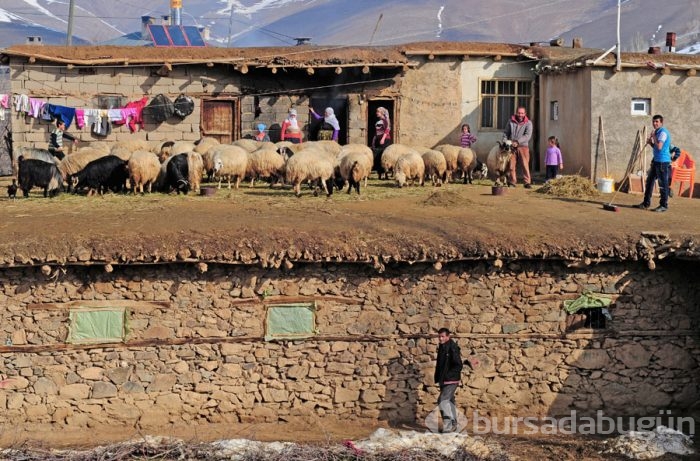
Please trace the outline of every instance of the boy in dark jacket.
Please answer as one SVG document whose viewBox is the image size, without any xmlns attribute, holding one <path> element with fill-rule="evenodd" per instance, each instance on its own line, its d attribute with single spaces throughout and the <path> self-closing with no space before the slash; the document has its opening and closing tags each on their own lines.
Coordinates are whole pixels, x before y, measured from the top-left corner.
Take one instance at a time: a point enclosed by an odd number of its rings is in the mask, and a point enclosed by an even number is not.
<svg viewBox="0 0 700 461">
<path fill-rule="evenodd" d="M 438 332 L 438 337 L 439 343 L 435 373 L 434 377 L 435 383 L 439 385 L 440 393 L 438 400 L 438 405 L 443 421 L 443 433 L 447 433 L 456 430 L 458 426 L 455 397 L 455 393 L 460 382 L 461 372 L 463 367 L 460 353 L 460 349 L 456 342 L 450 338 L 450 331 L 446 328 L 441 328 Z"/>
</svg>

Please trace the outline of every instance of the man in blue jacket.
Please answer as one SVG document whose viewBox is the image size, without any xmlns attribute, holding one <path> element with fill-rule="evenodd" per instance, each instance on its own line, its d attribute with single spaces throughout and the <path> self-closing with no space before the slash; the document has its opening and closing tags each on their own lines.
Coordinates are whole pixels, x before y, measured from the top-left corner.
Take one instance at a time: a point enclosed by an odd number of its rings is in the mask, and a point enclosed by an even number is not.
<svg viewBox="0 0 700 461">
<path fill-rule="evenodd" d="M 668 210 L 669 185 L 671 173 L 671 136 L 667 129 L 663 126 L 663 116 L 657 114 L 653 116 L 652 121 L 654 131 L 647 140 L 647 143 L 653 147 L 653 157 L 650 168 L 647 174 L 644 198 L 643 202 L 635 207 L 642 209 L 648 209 L 651 204 L 651 198 L 654 187 L 654 183 L 658 180 L 660 199 L 659 206 L 652 211 L 658 212 L 664 212 Z"/>
<path fill-rule="evenodd" d="M 456 342 L 451 339 L 449 329 L 445 328 L 438 329 L 438 339 L 439 343 L 436 366 L 434 377 L 435 383 L 439 385 L 440 393 L 438 400 L 438 404 L 443 422 L 443 433 L 452 432 L 458 428 L 455 394 L 460 382 L 462 368 L 463 366 L 460 354 L 460 349 Z"/>
</svg>

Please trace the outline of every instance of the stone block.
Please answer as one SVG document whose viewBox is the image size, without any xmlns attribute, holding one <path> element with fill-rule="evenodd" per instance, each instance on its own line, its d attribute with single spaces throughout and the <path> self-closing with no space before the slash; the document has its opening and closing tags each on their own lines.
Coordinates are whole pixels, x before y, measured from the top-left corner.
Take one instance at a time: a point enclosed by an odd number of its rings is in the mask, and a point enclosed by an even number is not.
<svg viewBox="0 0 700 461">
<path fill-rule="evenodd" d="M 93 384 L 92 389 L 92 393 L 91 398 L 96 399 L 109 398 L 117 396 L 117 387 L 110 382 L 100 381 Z"/>
<path fill-rule="evenodd" d="M 98 380 L 102 379 L 104 373 L 104 369 L 99 367 L 91 367 L 80 370 L 78 370 L 78 374 L 81 378 L 89 380 Z"/>
<path fill-rule="evenodd" d="M 148 392 L 154 392 L 171 391 L 176 382 L 177 376 L 170 374 L 159 374 L 154 377 L 152 382 L 148 386 Z"/>
<path fill-rule="evenodd" d="M 607 351 L 600 349 L 578 349 L 573 351 L 570 355 L 566 357 L 565 362 L 567 364 L 574 367 L 586 369 L 601 369 L 611 365 L 610 357 Z"/>
<path fill-rule="evenodd" d="M 358 401 L 360 393 L 360 391 L 356 390 L 348 389 L 344 387 L 336 387 L 334 395 L 334 403 L 338 403 L 353 402 Z"/>
<path fill-rule="evenodd" d="M 87 384 L 78 383 L 74 384 L 70 384 L 59 388 L 59 393 L 61 397 L 68 399 L 83 400 L 89 397 L 91 388 Z"/>
</svg>

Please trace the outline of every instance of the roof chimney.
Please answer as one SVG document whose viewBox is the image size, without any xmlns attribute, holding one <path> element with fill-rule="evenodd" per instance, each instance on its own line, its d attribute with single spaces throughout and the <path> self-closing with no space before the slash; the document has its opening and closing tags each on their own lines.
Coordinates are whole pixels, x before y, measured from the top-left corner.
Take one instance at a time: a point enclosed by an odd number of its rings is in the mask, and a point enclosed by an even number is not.
<svg viewBox="0 0 700 461">
<path fill-rule="evenodd" d="M 26 39 L 26 44 L 37 45 L 42 45 L 42 37 L 40 36 L 27 36 Z"/>
<path fill-rule="evenodd" d="M 574 37 L 572 43 L 572 48 L 582 48 L 583 46 L 583 38 L 581 37 Z"/>
<path fill-rule="evenodd" d="M 172 18 L 172 25 L 182 25 L 181 20 L 182 0 L 170 0 L 170 6 Z"/>
<path fill-rule="evenodd" d="M 151 40 L 151 38 L 150 34 L 148 30 L 148 25 L 153 24 L 154 24 L 154 19 L 152 16 L 148 15 L 143 15 L 145 16 L 141 16 L 142 25 L 141 30 L 141 39 L 144 40 Z"/>
<path fill-rule="evenodd" d="M 666 46 L 668 47 L 668 51 L 673 53 L 676 49 L 676 33 L 674 32 L 667 32 L 666 37 Z"/>
<path fill-rule="evenodd" d="M 162 25 L 171 25 L 171 16 L 169 15 L 162 15 Z"/>
</svg>

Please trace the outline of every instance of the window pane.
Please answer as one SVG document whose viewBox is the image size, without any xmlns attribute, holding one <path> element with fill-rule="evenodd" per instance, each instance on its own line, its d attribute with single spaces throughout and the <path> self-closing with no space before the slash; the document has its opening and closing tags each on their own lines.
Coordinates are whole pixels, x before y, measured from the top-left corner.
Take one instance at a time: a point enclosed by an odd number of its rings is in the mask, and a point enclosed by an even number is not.
<svg viewBox="0 0 700 461">
<path fill-rule="evenodd" d="M 531 85 L 529 81 L 519 81 L 517 86 L 518 88 L 518 94 L 521 95 L 529 95 L 530 93 L 530 89 Z"/>
<path fill-rule="evenodd" d="M 505 128 L 506 125 L 511 116 L 515 111 L 515 98 L 511 96 L 501 96 L 498 100 L 498 123 L 497 128 L 501 129 Z"/>
<path fill-rule="evenodd" d="M 495 88 L 495 81 L 482 81 L 482 94 L 496 94 Z"/>
<path fill-rule="evenodd" d="M 485 97 L 482 99 L 481 110 L 481 128 L 490 128 L 494 127 L 494 122 L 493 124 L 494 116 L 494 97 Z"/>
<path fill-rule="evenodd" d="M 499 95 L 508 94 L 506 95 L 511 95 L 515 94 L 515 83 L 517 82 L 511 81 L 499 81 L 498 84 L 498 91 Z"/>
</svg>

